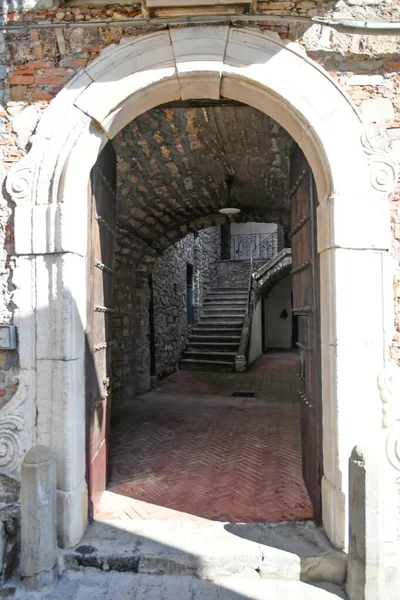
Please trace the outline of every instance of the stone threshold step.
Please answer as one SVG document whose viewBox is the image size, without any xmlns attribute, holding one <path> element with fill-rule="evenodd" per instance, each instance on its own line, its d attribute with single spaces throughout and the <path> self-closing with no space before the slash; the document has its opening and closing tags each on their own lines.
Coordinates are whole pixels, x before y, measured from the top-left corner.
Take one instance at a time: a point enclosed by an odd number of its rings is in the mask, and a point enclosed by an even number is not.
<svg viewBox="0 0 400 600">
<path fill-rule="evenodd" d="M 292 581 L 323 581 L 341 586 L 346 578 L 347 555 L 332 548 L 323 532 L 312 522 L 232 524 L 218 522 L 162 521 L 110 520 L 95 522 L 90 525 L 83 539 L 77 547 L 64 551 L 64 560 L 67 567 L 78 570 L 88 567 L 105 571 L 115 571 L 159 575 L 195 576 L 206 579 L 229 576 L 244 577 L 253 576 L 268 579 Z"/>
<path fill-rule="evenodd" d="M 35 600 L 94 600 L 131 600 L 135 599 L 162 600 L 281 600 L 337 600 L 347 598 L 339 585 L 310 584 L 296 581 L 264 580 L 257 576 L 241 577 L 221 577 L 209 579 L 202 579 L 192 576 L 153 575 L 96 571 L 89 570 L 85 572 L 66 570 L 51 591 L 43 594 L 35 594 Z M 33 600 L 32 593 L 21 592 L 18 596 L 18 600 Z"/>
</svg>

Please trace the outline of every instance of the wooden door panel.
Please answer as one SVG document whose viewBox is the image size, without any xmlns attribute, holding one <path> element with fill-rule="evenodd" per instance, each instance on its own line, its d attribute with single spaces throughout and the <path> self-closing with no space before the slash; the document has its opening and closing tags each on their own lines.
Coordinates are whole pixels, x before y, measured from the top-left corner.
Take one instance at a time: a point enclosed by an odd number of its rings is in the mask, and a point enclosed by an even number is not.
<svg viewBox="0 0 400 600">
<path fill-rule="evenodd" d="M 92 519 L 106 485 L 109 472 L 109 448 L 111 405 L 111 368 L 113 269 L 115 245 L 115 198 L 116 164 L 115 154 L 111 144 L 107 144 L 100 155 L 91 175 L 91 207 L 90 234 L 91 244 L 88 261 L 90 288 L 88 292 L 89 299 L 88 334 L 86 370 L 87 424 L 88 481 L 89 495 L 89 517 Z"/>
<path fill-rule="evenodd" d="M 291 159 L 292 186 L 294 186 L 291 208 L 292 281 L 293 311 L 298 318 L 299 378 L 299 393 L 301 400 L 301 419 L 302 441 L 303 475 L 314 509 L 315 520 L 319 521 L 321 517 L 321 479 L 322 473 L 321 412 L 320 357 L 320 342 L 319 271 L 319 258 L 316 246 L 316 202 L 315 189 L 310 169 L 301 151 L 297 149 Z"/>
<path fill-rule="evenodd" d="M 93 277 L 94 295 L 100 307 L 101 306 L 110 307 L 112 304 L 112 275 L 98 268 L 95 267 Z"/>
</svg>

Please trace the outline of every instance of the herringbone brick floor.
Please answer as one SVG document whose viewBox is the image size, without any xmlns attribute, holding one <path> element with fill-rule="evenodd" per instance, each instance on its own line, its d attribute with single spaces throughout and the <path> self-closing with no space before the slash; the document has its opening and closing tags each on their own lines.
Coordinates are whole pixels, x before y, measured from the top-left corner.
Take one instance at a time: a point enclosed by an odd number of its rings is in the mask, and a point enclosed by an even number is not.
<svg viewBox="0 0 400 600">
<path fill-rule="evenodd" d="M 112 478 L 97 514 L 97 518 L 168 519 L 206 519 L 237 522 L 302 520 L 312 518 L 312 507 L 302 479 L 300 427 L 300 406 L 297 399 L 296 386 L 297 355 L 288 353 L 265 355 L 245 374 L 189 372 L 185 371 L 174 374 L 162 382 L 160 390 L 148 394 L 137 401 L 131 413 L 121 415 L 113 427 Z M 257 398 L 231 398 L 230 393 L 242 390 L 258 392 Z"/>
</svg>

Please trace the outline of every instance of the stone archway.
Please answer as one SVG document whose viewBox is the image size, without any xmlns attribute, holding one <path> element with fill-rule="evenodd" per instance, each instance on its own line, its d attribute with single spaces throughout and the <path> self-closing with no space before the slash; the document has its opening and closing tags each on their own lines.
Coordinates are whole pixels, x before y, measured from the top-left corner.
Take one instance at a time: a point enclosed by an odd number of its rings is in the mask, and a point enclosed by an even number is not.
<svg viewBox="0 0 400 600">
<path fill-rule="evenodd" d="M 49 445 L 57 456 L 58 490 L 58 529 L 60 545 L 74 545 L 81 537 L 87 524 L 87 493 L 85 477 L 85 443 L 84 358 L 86 314 L 87 185 L 90 171 L 103 145 L 136 116 L 157 105 L 179 99 L 228 97 L 260 109 L 281 124 L 301 147 L 313 171 L 318 191 L 318 249 L 321 254 L 323 430 L 324 451 L 323 520 L 328 537 L 339 547 L 345 545 L 348 456 L 360 437 L 372 439 L 379 433 L 380 402 L 376 379 L 387 358 L 390 335 L 386 336 L 390 299 L 390 278 L 385 273 L 389 241 L 389 207 L 386 201 L 395 174 L 387 159 L 370 145 L 355 107 L 325 71 L 308 59 L 297 44 L 282 42 L 277 35 L 225 25 L 172 28 L 122 41 L 118 46 L 110 46 L 62 90 L 46 112 L 34 136 L 32 149 L 8 177 L 7 187 L 16 205 L 15 222 L 19 275 L 18 320 L 21 355 L 21 392 L 5 416 L 12 424 L 16 414 L 30 415 L 37 409 L 36 425 L 29 416 L 14 429 L 13 469 L 16 455 L 34 442 Z M 368 277 L 376 283 L 360 303 L 359 292 Z M 358 428 L 347 428 L 347 423 L 357 420 Z"/>
</svg>

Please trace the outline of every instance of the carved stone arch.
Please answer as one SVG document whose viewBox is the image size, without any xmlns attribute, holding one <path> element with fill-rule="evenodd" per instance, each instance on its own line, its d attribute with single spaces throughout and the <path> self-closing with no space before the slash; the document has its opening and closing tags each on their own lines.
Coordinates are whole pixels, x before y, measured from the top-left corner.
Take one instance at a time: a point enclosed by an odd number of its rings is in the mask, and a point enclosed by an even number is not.
<svg viewBox="0 0 400 600">
<path fill-rule="evenodd" d="M 313 171 L 318 193 L 318 249 L 321 254 L 321 287 L 324 291 L 321 320 L 324 463 L 323 496 L 323 519 L 327 534 L 339 548 L 345 545 L 348 455 L 359 440 L 354 437 L 361 431 L 367 435 L 376 431 L 379 400 L 376 378 L 388 354 L 387 315 L 391 300 L 391 278 L 386 267 L 390 236 L 388 195 L 397 175 L 388 158 L 369 144 L 359 114 L 346 95 L 323 69 L 306 57 L 299 45 L 281 40 L 276 34 L 226 25 L 175 27 L 124 40 L 104 50 L 101 55 L 75 76 L 53 101 L 40 122 L 29 153 L 11 170 L 6 186 L 16 204 L 15 223 L 16 252 L 18 257 L 16 321 L 19 327 L 22 389 L 28 380 L 24 414 L 38 413 L 36 430 L 29 430 L 28 418 L 12 430 L 26 448 L 35 441 L 51 446 L 57 457 L 59 542 L 65 546 L 78 542 L 87 524 L 85 468 L 84 357 L 86 310 L 87 181 L 101 148 L 125 125 L 147 109 L 175 100 L 225 97 L 251 105 L 269 115 L 285 128 L 301 147 Z M 361 302 L 357 300 L 367 278 L 376 282 Z M 343 426 L 357 415 L 358 428 Z"/>
</svg>

